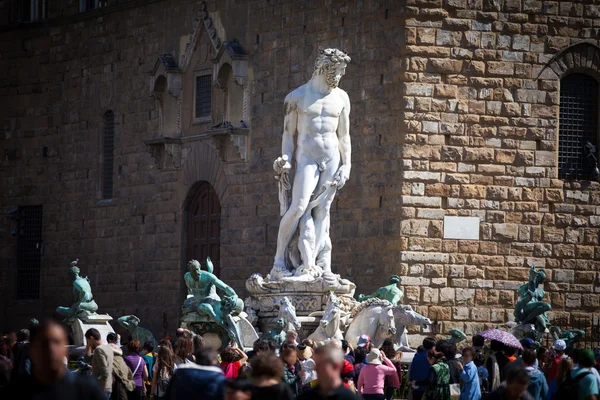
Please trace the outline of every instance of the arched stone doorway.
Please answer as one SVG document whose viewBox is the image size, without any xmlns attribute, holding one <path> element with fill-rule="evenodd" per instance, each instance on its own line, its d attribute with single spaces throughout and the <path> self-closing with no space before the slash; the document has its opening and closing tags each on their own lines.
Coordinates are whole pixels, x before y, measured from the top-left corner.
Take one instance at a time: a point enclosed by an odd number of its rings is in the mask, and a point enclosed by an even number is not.
<svg viewBox="0 0 600 400">
<path fill-rule="evenodd" d="M 201 262 L 204 270 L 206 257 L 210 257 L 215 268 L 214 273 L 220 277 L 220 233 L 221 207 L 218 195 L 212 185 L 205 181 L 201 181 L 192 186 L 188 195 L 187 214 L 187 260 L 195 259 Z"/>
</svg>

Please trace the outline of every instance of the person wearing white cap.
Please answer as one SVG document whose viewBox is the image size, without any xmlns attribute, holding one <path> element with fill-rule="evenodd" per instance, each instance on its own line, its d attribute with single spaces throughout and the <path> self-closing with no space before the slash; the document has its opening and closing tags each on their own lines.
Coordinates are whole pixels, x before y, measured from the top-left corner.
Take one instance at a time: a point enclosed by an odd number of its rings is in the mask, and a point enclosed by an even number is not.
<svg viewBox="0 0 600 400">
<path fill-rule="evenodd" d="M 564 358 L 568 358 L 565 353 L 566 347 L 566 341 L 559 339 L 554 342 L 554 348 L 556 352 L 556 355 L 551 364 L 547 379 L 550 382 L 556 378 L 558 373 L 558 365 L 560 361 Z"/>
<path fill-rule="evenodd" d="M 367 354 L 366 358 L 367 364 L 362 369 L 358 379 L 357 392 L 362 395 L 365 400 L 384 400 L 384 385 L 386 376 L 391 376 L 397 373 L 396 369 L 390 360 L 386 356 L 385 354 L 378 349 L 374 348 Z"/>
<path fill-rule="evenodd" d="M 370 351 L 372 346 L 370 337 L 368 335 L 364 334 L 363 334 L 358 337 L 357 346 L 358 347 L 364 347 L 367 351 L 368 352 Z"/>
</svg>

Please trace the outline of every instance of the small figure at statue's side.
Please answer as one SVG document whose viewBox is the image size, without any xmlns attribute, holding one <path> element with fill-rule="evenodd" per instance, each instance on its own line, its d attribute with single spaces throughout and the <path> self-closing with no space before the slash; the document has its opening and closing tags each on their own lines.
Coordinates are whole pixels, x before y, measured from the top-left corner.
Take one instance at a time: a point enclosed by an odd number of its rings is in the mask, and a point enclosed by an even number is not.
<svg viewBox="0 0 600 400">
<path fill-rule="evenodd" d="M 467 335 L 462 331 L 458 329 L 450 329 L 450 331 L 449 332 L 451 336 L 444 339 L 445 340 L 451 343 L 457 344 L 463 341 L 467 340 Z"/>
<path fill-rule="evenodd" d="M 553 340 L 556 343 L 557 340 L 562 340 L 566 342 L 567 349 L 573 349 L 575 344 L 579 342 L 585 334 L 585 330 L 574 330 L 576 329 L 568 330 L 562 330 L 558 327 L 552 326 L 550 330 Z"/>
<path fill-rule="evenodd" d="M 70 263 L 69 275 L 73 277 L 73 287 L 74 303 L 69 307 L 57 307 L 56 312 L 70 320 L 74 320 L 76 318 L 85 318 L 91 315 L 95 315 L 98 308 L 98 306 L 93 298 L 91 287 L 88 278 L 79 276 L 81 270 L 77 267 L 78 259 Z"/>
<path fill-rule="evenodd" d="M 207 257 L 207 267 L 208 271 L 202 271 L 200 263 L 196 260 L 192 260 L 187 263 L 188 271 L 184 276 L 184 280 L 188 290 L 188 297 L 184 302 L 182 309 L 184 315 L 182 320 L 190 322 L 213 322 L 224 328 L 229 334 L 232 339 L 239 343 L 240 341 L 239 334 L 235 325 L 231 317 L 237 315 L 242 311 L 244 306 L 243 302 L 237 295 L 233 289 L 222 281 L 212 273 L 213 269 L 211 260 Z M 225 296 L 222 299 L 217 293 L 217 289 L 223 292 Z"/>
<path fill-rule="evenodd" d="M 157 343 L 151 331 L 145 328 L 139 326 L 140 320 L 137 316 L 133 315 L 127 315 L 121 317 L 117 320 L 120 325 L 129 331 L 133 340 L 138 340 L 142 344 L 149 340 L 152 343 L 154 348 L 157 348 Z"/>
<path fill-rule="evenodd" d="M 278 318 L 275 322 L 275 327 L 269 329 L 265 335 L 267 339 L 272 339 L 276 344 L 278 350 L 286 340 L 286 328 L 289 322 L 284 318 Z"/>
<path fill-rule="evenodd" d="M 515 306 L 514 314 L 516 322 L 522 324 L 534 324 L 536 330 L 540 333 L 546 332 L 546 330 L 549 325 L 549 319 L 545 313 L 551 309 L 551 305 L 542 301 L 545 295 L 544 289 L 538 286 L 543 284 L 546 278 L 546 274 L 544 270 L 537 271 L 533 265 L 530 270 L 529 282 L 521 286 L 518 290 L 519 298 Z"/>
<path fill-rule="evenodd" d="M 349 178 L 351 167 L 351 144 L 349 132 L 350 101 L 347 93 L 338 87 L 350 58 L 346 53 L 337 49 L 320 49 L 312 78 L 306 83 L 287 95 L 284 104 L 285 115 L 282 142 L 282 156 L 275 161 L 274 166 L 280 186 L 281 219 L 277 242 L 277 249 L 271 274 L 271 279 L 291 276 L 310 275 L 317 277 L 331 272 L 330 208 L 337 190 L 341 189 Z M 295 163 L 294 179 L 291 185 L 289 176 Z M 299 227 L 298 244 L 292 241 Z M 291 196 L 289 202 L 287 191 L 291 186 Z"/>
<path fill-rule="evenodd" d="M 390 276 L 390 284 L 386 286 L 381 287 L 376 291 L 370 295 L 359 294 L 358 301 L 361 302 L 373 298 L 377 298 L 389 301 L 392 305 L 396 306 L 402 302 L 403 297 L 403 293 L 401 289 L 399 289 L 397 285 L 401 283 L 400 277 L 396 275 Z"/>
</svg>

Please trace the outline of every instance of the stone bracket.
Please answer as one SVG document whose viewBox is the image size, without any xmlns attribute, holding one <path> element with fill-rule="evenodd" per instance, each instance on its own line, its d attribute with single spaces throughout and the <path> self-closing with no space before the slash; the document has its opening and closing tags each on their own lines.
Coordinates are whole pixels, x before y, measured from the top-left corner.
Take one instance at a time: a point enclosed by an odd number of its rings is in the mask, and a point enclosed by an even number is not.
<svg viewBox="0 0 600 400">
<path fill-rule="evenodd" d="M 167 163 L 167 159 L 171 161 L 174 168 L 178 169 L 181 168 L 183 160 L 182 153 L 182 142 L 181 138 L 164 137 L 160 137 L 142 141 L 148 146 L 150 153 L 155 160 L 159 169 L 159 170 L 164 169 Z"/>
<path fill-rule="evenodd" d="M 232 161 L 236 161 L 231 151 L 233 146 L 238 157 L 243 161 L 247 161 L 247 156 L 248 138 L 250 130 L 249 128 L 235 127 L 226 127 L 222 128 L 210 129 L 204 134 L 212 138 L 217 149 L 218 149 L 220 158 L 225 162 Z"/>
</svg>

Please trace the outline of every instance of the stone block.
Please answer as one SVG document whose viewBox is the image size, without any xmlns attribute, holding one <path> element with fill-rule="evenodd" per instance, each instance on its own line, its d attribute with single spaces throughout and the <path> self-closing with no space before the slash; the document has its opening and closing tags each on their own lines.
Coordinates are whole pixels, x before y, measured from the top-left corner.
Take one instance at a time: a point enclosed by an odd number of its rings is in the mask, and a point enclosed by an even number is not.
<svg viewBox="0 0 600 400">
<path fill-rule="evenodd" d="M 417 286 L 426 286 L 430 285 L 430 279 L 422 277 L 418 277 L 407 276 L 403 277 L 402 282 L 404 285 Z"/>
<path fill-rule="evenodd" d="M 582 304 L 581 299 L 581 294 L 571 293 L 566 293 L 566 297 L 565 306 L 568 308 L 577 308 L 581 307 Z"/>
<path fill-rule="evenodd" d="M 417 43 L 420 44 L 435 44 L 436 36 L 436 30 L 433 28 L 417 28 Z"/>
<path fill-rule="evenodd" d="M 454 320 L 461 320 L 465 321 L 469 319 L 470 309 L 469 307 L 452 307 L 453 312 L 452 316 Z"/>
<path fill-rule="evenodd" d="M 567 190 L 565 193 L 565 197 L 571 199 L 586 203 L 590 201 L 589 200 L 590 196 L 588 192 L 585 192 L 577 190 Z"/>
<path fill-rule="evenodd" d="M 422 124 L 422 132 L 424 133 L 433 134 L 437 134 L 439 131 L 439 122 L 435 121 L 423 121 Z"/>
<path fill-rule="evenodd" d="M 464 149 L 464 160 L 469 161 L 492 162 L 494 159 L 494 148 L 470 148 L 468 147 Z"/>
<path fill-rule="evenodd" d="M 491 31 L 492 29 L 492 24 L 488 22 L 483 22 L 475 20 L 473 20 L 471 24 L 471 29 L 475 31 Z"/>
<path fill-rule="evenodd" d="M 450 288 L 446 287 L 440 289 L 440 303 L 448 303 L 453 304 L 455 300 L 455 288 Z"/>
<path fill-rule="evenodd" d="M 468 302 L 474 299 L 475 295 L 475 289 L 463 288 L 457 288 L 456 291 L 456 301 L 457 303 Z"/>
<path fill-rule="evenodd" d="M 433 85 L 429 84 L 413 83 L 404 83 L 404 94 L 407 95 L 429 97 L 433 95 Z"/>
<path fill-rule="evenodd" d="M 436 33 L 436 46 L 452 46 L 454 47 L 459 46 L 462 38 L 462 32 L 458 32 L 439 29 Z"/>
<path fill-rule="evenodd" d="M 486 322 L 490 321 L 490 309 L 472 308 L 471 311 L 471 316 L 472 320 L 477 321 Z"/>
<path fill-rule="evenodd" d="M 514 224 L 493 224 L 494 238 L 498 240 L 516 240 L 518 235 L 518 225 Z"/>
<path fill-rule="evenodd" d="M 425 220 L 419 220 L 410 219 L 406 220 L 401 220 L 401 232 L 403 235 L 414 236 L 427 237 L 429 230 L 429 221 Z"/>
<path fill-rule="evenodd" d="M 475 185 L 463 185 L 461 188 L 461 197 L 464 198 L 485 198 L 486 196 L 486 188 L 485 186 Z"/>
<path fill-rule="evenodd" d="M 432 72 L 448 74 L 456 74 L 461 72 L 463 62 L 458 60 L 445 59 L 437 58 L 433 58 L 429 60 L 428 67 L 429 71 Z"/>
<path fill-rule="evenodd" d="M 557 158 L 557 156 L 556 152 L 550 151 L 535 151 L 535 165 L 538 166 L 556 166 L 557 162 L 556 156 Z"/>
<path fill-rule="evenodd" d="M 514 75 L 514 64 L 510 62 L 492 61 L 487 61 L 487 72 L 492 75 L 506 76 L 510 76 Z"/>
<path fill-rule="evenodd" d="M 432 207 L 437 208 L 441 207 L 441 197 L 435 197 L 413 196 L 402 196 L 402 200 L 404 205 L 408 206 L 427 207 Z"/>
<path fill-rule="evenodd" d="M 465 276 L 464 272 L 465 268 L 463 265 L 450 265 L 449 267 L 449 271 L 448 276 L 450 277 L 457 278 L 461 278 Z"/>
<path fill-rule="evenodd" d="M 435 288 L 423 287 L 422 290 L 422 302 L 426 304 L 438 304 L 439 302 L 439 289 Z"/>
<path fill-rule="evenodd" d="M 452 98 L 456 98 L 457 96 L 457 86 L 453 85 L 439 84 L 435 86 L 435 97 Z"/>
<path fill-rule="evenodd" d="M 415 303 L 420 301 L 420 287 L 416 286 L 404 286 L 403 288 L 405 300 Z"/>
<path fill-rule="evenodd" d="M 529 51 L 530 44 L 530 40 L 529 36 L 522 36 L 518 35 L 513 37 L 512 42 L 512 48 L 515 50 Z"/>
<path fill-rule="evenodd" d="M 401 256 L 402 261 L 409 262 L 419 262 L 442 263 L 447 263 L 449 259 L 449 254 L 433 252 L 403 252 Z"/>
<path fill-rule="evenodd" d="M 429 311 L 426 315 L 433 321 L 440 321 L 444 320 L 446 321 L 451 319 L 451 307 L 432 306 L 430 308 L 429 306 Z"/>
<path fill-rule="evenodd" d="M 403 178 L 406 180 L 415 180 L 421 182 L 440 182 L 441 178 L 441 174 L 436 172 L 418 171 L 403 171 Z"/>
<path fill-rule="evenodd" d="M 517 102 L 528 103 L 544 103 L 546 100 L 546 92 L 541 90 L 520 89 L 516 89 L 515 94 L 515 99 Z"/>
</svg>

